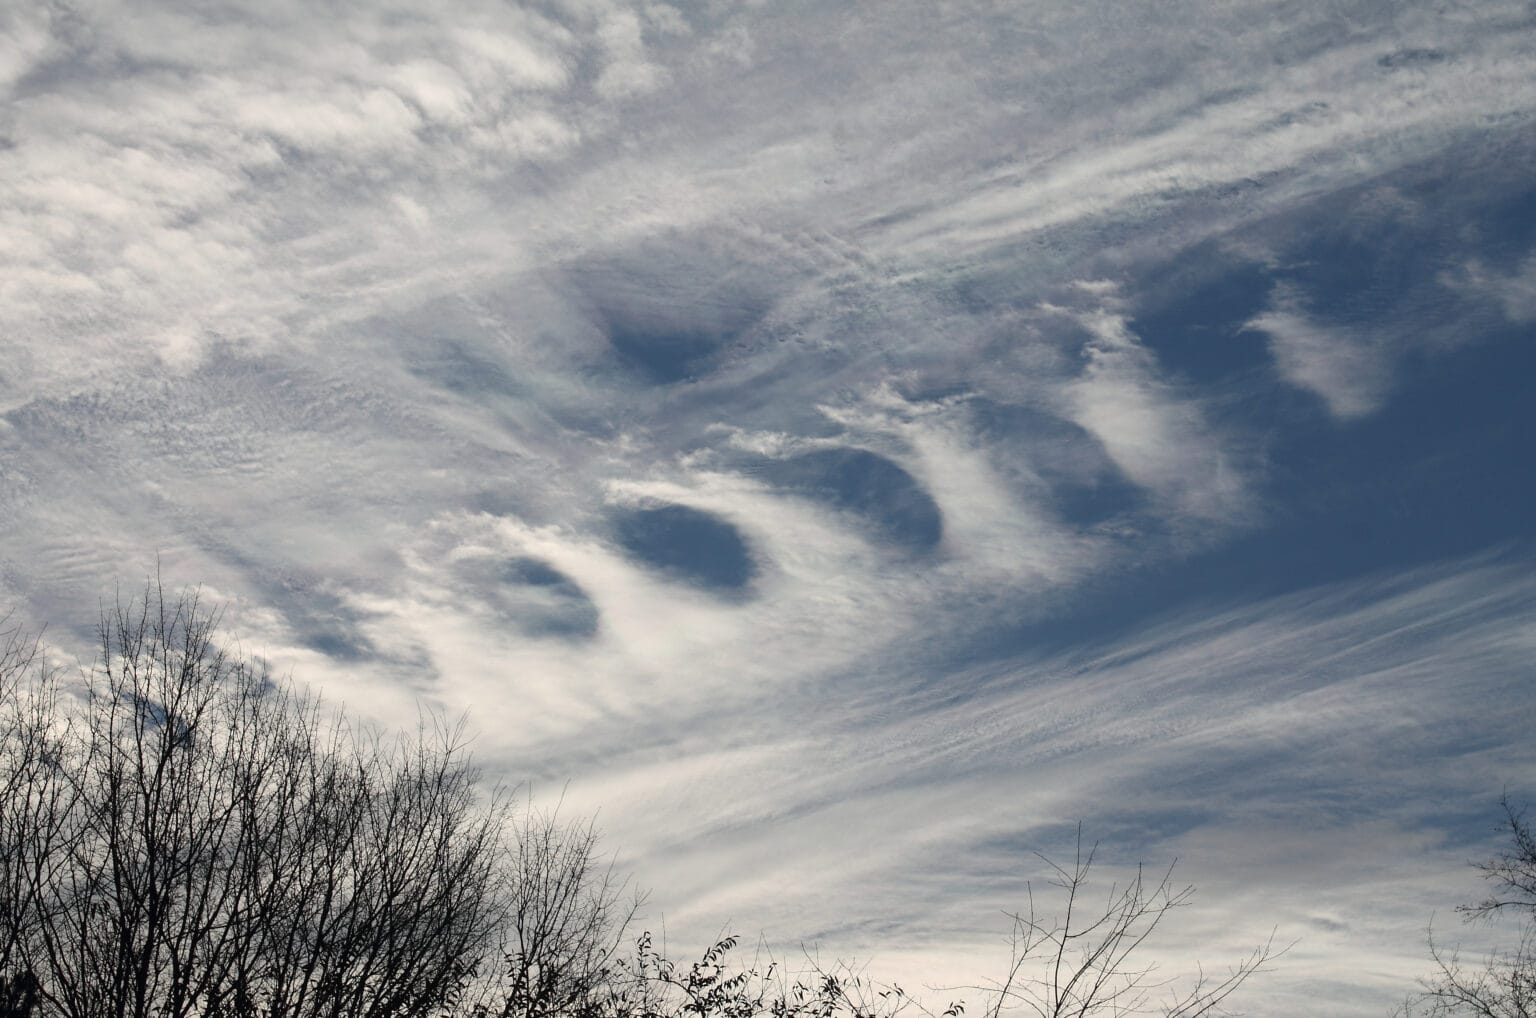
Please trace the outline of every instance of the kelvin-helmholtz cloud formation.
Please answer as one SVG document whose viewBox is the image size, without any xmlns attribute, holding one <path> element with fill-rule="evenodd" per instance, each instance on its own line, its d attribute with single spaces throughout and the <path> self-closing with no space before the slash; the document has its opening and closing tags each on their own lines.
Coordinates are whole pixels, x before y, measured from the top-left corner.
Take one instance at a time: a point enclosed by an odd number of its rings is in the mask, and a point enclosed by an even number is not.
<svg viewBox="0 0 1536 1018">
<path fill-rule="evenodd" d="M 1210 919 L 1186 939 L 1236 955 L 1277 924 L 1300 943 L 1253 1012 L 1289 1014 L 1302 985 L 1329 985 L 1341 1012 L 1377 1013 L 1419 968 L 1418 932 L 1482 822 L 1471 803 L 1531 773 L 1529 741 L 1512 720 L 1529 711 L 1530 536 L 1503 398 L 1529 364 L 1536 212 L 1529 188 L 1535 33 L 1525 4 L 1328 4 L 798 4 L 577 0 L 522 4 L 21 4 L 0 26 L 0 595 L 67 645 L 87 631 L 99 599 L 155 570 L 226 600 L 241 642 L 370 717 L 409 724 L 420 701 L 472 715 L 489 766 L 593 808 L 683 937 L 733 922 L 950 982 L 988 974 L 969 965 L 1034 864 L 1083 819 L 1127 862 L 1182 853 L 1209 891 Z"/>
</svg>

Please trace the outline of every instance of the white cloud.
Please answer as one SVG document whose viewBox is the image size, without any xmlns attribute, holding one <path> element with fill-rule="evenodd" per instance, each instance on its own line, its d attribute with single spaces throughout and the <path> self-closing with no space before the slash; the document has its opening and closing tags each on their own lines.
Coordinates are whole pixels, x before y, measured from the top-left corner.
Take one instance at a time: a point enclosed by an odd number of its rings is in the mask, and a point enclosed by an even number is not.
<svg viewBox="0 0 1536 1018">
<path fill-rule="evenodd" d="M 47 55 L 55 51 L 52 34 L 53 9 L 39 5 L 15 8 L 0 14 L 0 89 L 10 90 Z"/>
<path fill-rule="evenodd" d="M 571 80 L 570 59 L 565 50 L 574 40 L 570 34 L 532 15 L 525 14 L 505 28 L 459 27 L 448 30 L 455 51 L 471 54 L 483 62 L 483 67 L 472 64 L 477 85 L 493 89 L 510 85 L 518 89 L 551 90 L 565 88 Z"/>
<path fill-rule="evenodd" d="M 666 76 L 662 68 L 646 59 L 640 16 L 633 10 L 614 10 L 607 13 L 598 26 L 596 34 L 606 52 L 609 62 L 598 78 L 594 87 L 599 94 L 607 98 L 623 98 L 636 96 L 656 88 Z"/>
<path fill-rule="evenodd" d="M 1275 22 L 1247 35 L 1231 21 L 1262 24 L 1275 13 L 1260 6 L 1188 10 L 1182 45 L 1189 48 L 1190 78 L 1106 100 L 1091 113 L 1079 107 L 1043 124 L 1024 113 L 1014 115 L 1012 136 L 1030 140 L 999 159 L 989 174 L 971 180 L 966 193 L 937 202 L 918 201 L 909 214 L 889 216 L 890 229 L 880 242 L 899 257 L 984 259 L 989 250 L 1086 221 L 1144 222 L 1167 214 L 1188 219 L 1156 233 L 1159 237 L 1291 205 L 1319 189 L 1363 180 L 1408 161 L 1407 150 L 1440 151 L 1472 119 L 1520 118 L 1536 95 L 1523 75 L 1519 35 L 1483 34 L 1501 14 L 1457 22 L 1422 9 L 1403 9 L 1388 36 L 1336 35 L 1326 16 L 1306 25 Z M 1107 47 L 1092 53 L 1078 52 L 1062 97 L 1092 99 L 1094 73 L 1107 82 L 1123 81 L 1142 68 L 1093 66 L 1096 60 L 1135 59 L 1136 47 Z M 1391 59 L 1415 35 L 1435 40 L 1439 53 L 1476 50 L 1476 59 L 1447 59 L 1392 74 Z M 1289 41 L 1298 47 L 1293 59 L 1273 59 Z M 1043 68 L 1039 76 L 1051 82 L 1059 68 Z M 1091 4 L 1080 16 L 1093 18 Z"/>
<path fill-rule="evenodd" d="M 1269 348 L 1281 377 L 1294 386 L 1312 392 L 1324 401 L 1333 417 L 1342 421 L 1366 416 L 1380 407 L 1390 390 L 1392 359 L 1372 337 L 1359 335 L 1359 331 L 1330 326 L 1309 319 L 1293 296 L 1283 293 L 1273 303 L 1273 308 L 1248 322 L 1246 327 L 1264 332 L 1269 338 Z"/>
<path fill-rule="evenodd" d="M 1161 377 L 1153 354 L 1137 339 L 1124 316 L 1106 308 L 1074 316 L 1091 337 L 1083 348 L 1084 365 L 1080 377 L 1065 387 L 1062 397 L 1068 416 L 1099 440 L 1112 460 L 1129 479 L 1172 505 L 1176 514 L 1206 521 L 1234 522 L 1249 510 L 1243 475 L 1233 455 L 1205 421 L 1198 405 Z"/>
<path fill-rule="evenodd" d="M 1518 323 L 1536 320 L 1536 254 L 1524 258 L 1511 272 L 1502 273 L 1475 261 L 1467 265 L 1461 274 L 1442 278 L 1447 284 L 1494 300 L 1508 320 Z"/>
</svg>

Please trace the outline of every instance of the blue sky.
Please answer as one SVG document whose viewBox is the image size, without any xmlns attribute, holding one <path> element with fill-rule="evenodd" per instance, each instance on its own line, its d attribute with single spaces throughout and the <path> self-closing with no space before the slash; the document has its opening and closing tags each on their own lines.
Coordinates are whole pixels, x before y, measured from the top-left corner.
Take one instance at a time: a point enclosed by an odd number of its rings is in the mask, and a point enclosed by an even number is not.
<svg viewBox="0 0 1536 1018">
<path fill-rule="evenodd" d="M 598 815 L 609 846 L 652 894 L 650 922 L 686 944 L 728 927 L 863 960 L 906 985 L 973 982 L 1001 969 L 1008 910 L 1081 822 L 1114 867 L 1177 858 L 1202 893 L 1163 946 L 1167 962 L 1233 960 L 1272 931 L 1295 948 L 1244 1000 L 1250 1014 L 1384 1014 L 1424 969 L 1423 927 L 1477 890 L 1467 861 L 1488 850 L 1500 791 L 1536 798 L 1533 695 L 1536 321 L 1536 27 L 1526 4 L 1318 4 L 750 3 L 560 0 L 544 3 L 135 5 L 23 4 L 0 26 L 0 602 L 48 631 L 59 655 L 86 652 L 97 607 L 154 571 L 227 604 L 230 636 L 360 715 L 409 725 L 420 703 L 471 717 L 488 770 Z"/>
</svg>

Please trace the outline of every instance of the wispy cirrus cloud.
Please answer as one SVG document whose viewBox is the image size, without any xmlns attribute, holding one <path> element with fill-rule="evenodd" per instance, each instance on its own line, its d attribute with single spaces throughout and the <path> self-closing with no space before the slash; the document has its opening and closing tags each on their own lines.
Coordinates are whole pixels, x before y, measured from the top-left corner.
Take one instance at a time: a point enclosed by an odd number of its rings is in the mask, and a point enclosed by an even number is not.
<svg viewBox="0 0 1536 1018">
<path fill-rule="evenodd" d="M 1248 327 L 1265 333 L 1279 374 L 1289 383 L 1319 396 L 1336 419 L 1346 420 L 1367 415 L 1380 406 L 1391 385 L 1392 357 L 1368 336 L 1309 320 L 1294 294 L 1281 291 L 1270 310 L 1248 322 Z"/>
<path fill-rule="evenodd" d="M 1470 290 L 1477 295 L 1494 299 L 1506 318 L 1515 323 L 1523 323 L 1536 319 L 1536 256 L 1528 256 L 1507 272 L 1490 268 L 1474 260 L 1459 273 L 1449 274 L 1445 281 L 1450 286 Z"/>
</svg>

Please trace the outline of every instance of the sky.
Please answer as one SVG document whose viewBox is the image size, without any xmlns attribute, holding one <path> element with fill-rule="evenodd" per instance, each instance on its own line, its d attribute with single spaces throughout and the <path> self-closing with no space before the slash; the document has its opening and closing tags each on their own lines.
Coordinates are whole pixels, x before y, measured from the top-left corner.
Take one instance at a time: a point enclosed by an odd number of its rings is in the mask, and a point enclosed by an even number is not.
<svg viewBox="0 0 1536 1018">
<path fill-rule="evenodd" d="M 1451 909 L 1480 891 L 1470 862 L 1495 850 L 1499 794 L 1536 802 L 1536 478 L 1528 445 L 1536 431 L 1536 12 L 1517 2 L 865 2 L 594 0 L 294 3 L 49 0 L 0 8 L 0 601 L 65 656 L 86 655 L 98 611 L 154 575 L 225 606 L 224 634 L 359 717 L 412 726 L 422 707 L 468 717 L 486 773 L 596 821 L 620 866 L 651 892 L 644 923 L 686 946 L 728 928 L 794 953 L 800 943 L 910 987 L 970 985 L 1002 974 L 1008 919 L 1082 829 L 1111 877 L 1174 859 L 1198 895 L 1152 951 L 1167 972 L 1228 964 L 1271 935 L 1291 949 L 1241 1000 L 1249 1015 L 1384 1015 L 1426 971 L 1425 927 L 1477 945 L 1499 931 L 1460 928 Z"/>
</svg>

